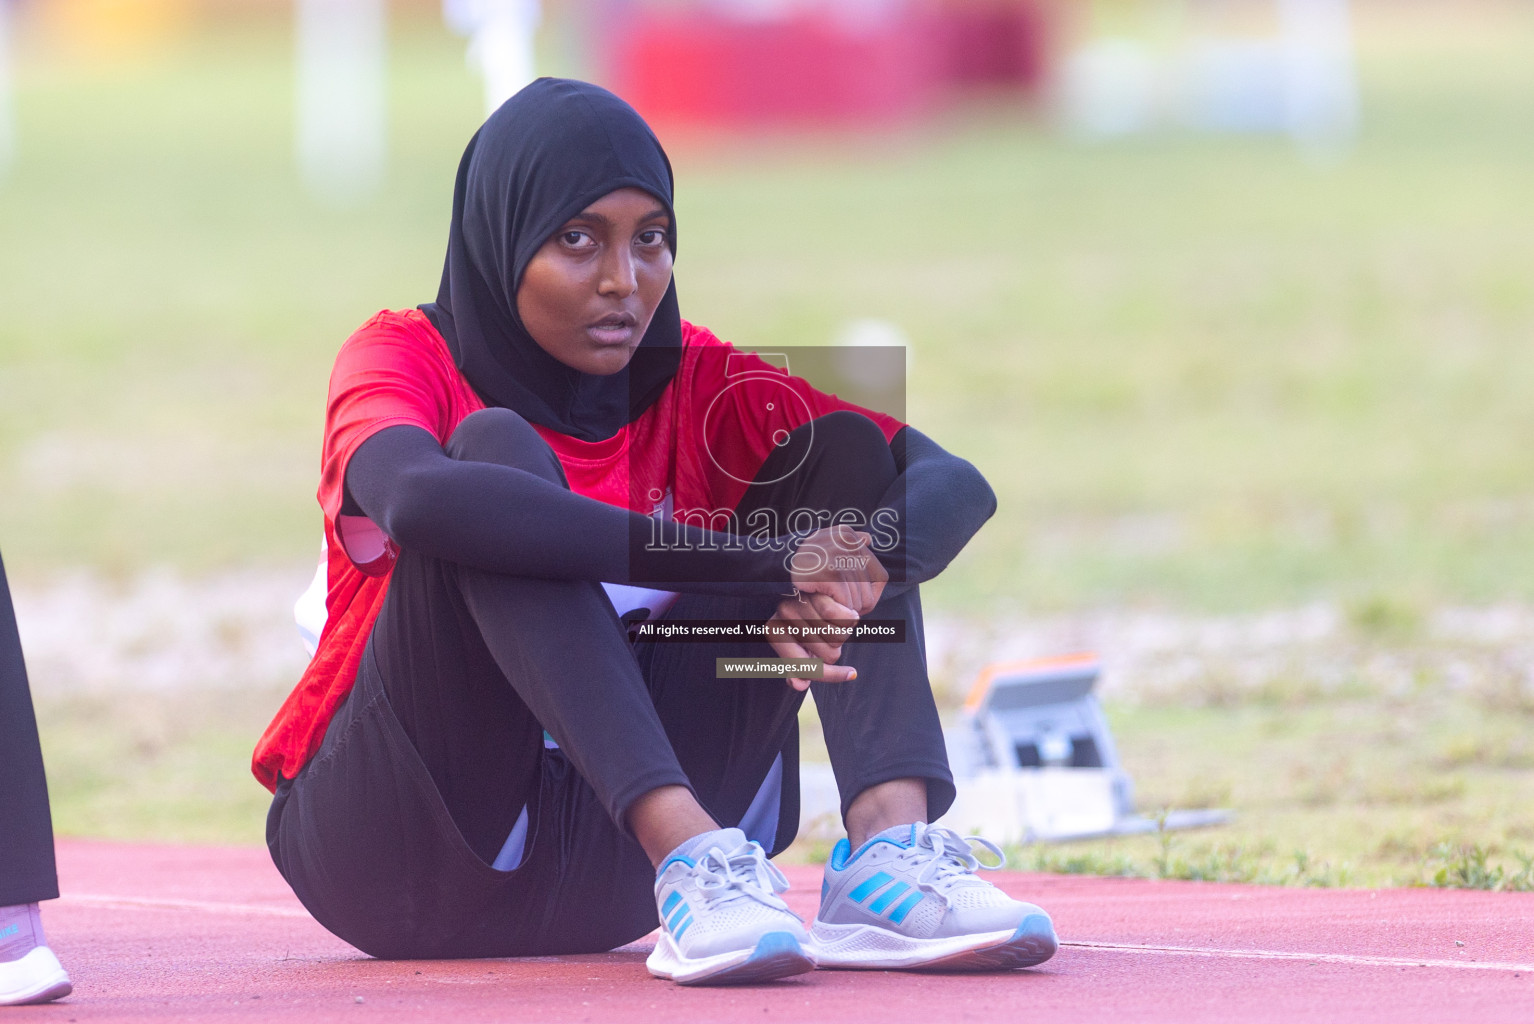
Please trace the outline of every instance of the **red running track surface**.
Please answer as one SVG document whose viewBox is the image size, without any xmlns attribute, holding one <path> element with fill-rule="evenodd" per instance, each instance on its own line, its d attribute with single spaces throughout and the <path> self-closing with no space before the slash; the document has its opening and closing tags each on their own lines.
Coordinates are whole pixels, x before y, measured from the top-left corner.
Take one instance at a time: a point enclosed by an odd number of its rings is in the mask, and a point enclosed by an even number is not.
<svg viewBox="0 0 1534 1024">
<path fill-rule="evenodd" d="M 964 1021 L 1143 1021 L 1534 1022 L 1534 894 L 1398 890 L 1322 890 L 998 873 L 995 879 L 1011 894 L 1039 902 L 1053 914 L 1065 945 L 1055 958 L 1037 969 L 986 976 L 823 971 L 768 985 L 728 989 L 686 989 L 649 977 L 643 966 L 649 940 L 608 954 L 503 960 L 390 962 L 369 959 L 323 930 L 305 914 L 260 848 L 161 846 L 65 841 L 58 847 L 63 899 L 45 905 L 44 918 L 53 945 L 73 977 L 76 994 L 56 1005 L 0 1010 L 0 1023 L 193 1020 L 485 1022 L 922 1021 L 937 1024 Z M 791 906 L 812 915 L 820 881 L 815 867 L 789 867 Z"/>
</svg>

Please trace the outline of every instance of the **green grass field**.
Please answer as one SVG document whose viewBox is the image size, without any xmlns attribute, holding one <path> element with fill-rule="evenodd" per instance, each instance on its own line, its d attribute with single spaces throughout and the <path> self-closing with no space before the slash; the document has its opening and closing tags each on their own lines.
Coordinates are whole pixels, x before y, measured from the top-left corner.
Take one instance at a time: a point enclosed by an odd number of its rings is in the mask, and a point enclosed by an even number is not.
<svg viewBox="0 0 1534 1024">
<path fill-rule="evenodd" d="M 1151 815 L 1164 808 L 1234 807 L 1237 816 L 1226 826 L 1194 832 L 1038 846 L 1019 854 L 1020 865 L 1063 871 L 1308 885 L 1376 886 L 1438 884 L 1493 888 L 1453 876 L 1454 867 L 1479 855 L 1489 874 L 1500 870 L 1502 888 L 1534 890 L 1534 813 L 1534 749 L 1528 742 L 1528 708 L 1510 719 L 1505 705 L 1437 690 L 1394 695 L 1365 691 L 1318 699 L 1313 693 L 1273 694 L 1242 706 L 1159 706 L 1113 709 L 1110 716 L 1125 748 L 1121 753 L 1136 768 L 1137 800 Z"/>
<path fill-rule="evenodd" d="M 1378 591 L 1470 601 L 1534 594 L 1534 508 L 1526 465 L 1534 350 L 1525 342 L 1534 323 L 1534 120 L 1523 98 L 1534 85 L 1534 18 L 1506 16 L 1477 30 L 1364 33 L 1365 132 L 1355 153 L 1335 166 L 1312 167 L 1281 140 L 1168 136 L 1099 147 L 1067 142 L 1016 112 L 966 109 L 891 139 L 685 140 L 678 143 L 680 283 L 687 315 L 742 343 L 825 344 L 852 318 L 888 318 L 909 333 L 917 357 L 908 400 L 913 420 L 982 467 L 1002 495 L 1002 514 L 936 591 L 950 604 L 1036 608 L 1138 600 L 1223 610 Z M 307 203 L 292 168 L 289 45 L 278 25 L 210 29 L 148 63 L 87 65 L 23 60 L 17 90 L 21 160 L 0 188 L 0 366 L 0 535 L 20 575 L 81 563 L 126 570 L 164 562 L 191 570 L 308 555 L 318 529 L 312 493 L 324 381 L 336 346 L 372 310 L 410 305 L 435 295 L 455 161 L 476 120 L 478 98 L 457 41 L 428 20 L 399 26 L 393 50 L 393 134 L 389 186 L 374 203 L 343 213 Z"/>
<path fill-rule="evenodd" d="M 976 103 L 890 137 L 670 139 L 678 173 L 679 281 L 686 315 L 743 344 L 825 344 L 857 317 L 892 320 L 912 339 L 911 420 L 983 469 L 1001 497 L 1001 513 L 931 591 L 931 607 L 993 618 L 1109 606 L 1162 607 L 1193 615 L 1328 601 L 1384 609 L 1534 600 L 1534 401 L 1534 61 L 1534 13 L 1487 3 L 1455 17 L 1431 7 L 1398 17 L 1372 6 L 1360 26 L 1364 133 L 1345 159 L 1317 166 L 1280 139 L 1166 135 L 1100 146 L 1070 141 L 1027 112 Z M 19 159 L 0 187 L 0 540 L 13 577 L 37 584 L 80 564 L 119 577 L 164 564 L 190 574 L 309 560 L 318 537 L 316 454 L 326 377 L 336 346 L 370 313 L 434 296 L 457 157 L 478 120 L 478 87 L 464 69 L 462 45 L 430 18 L 397 23 L 391 59 L 391 164 L 383 194 L 355 210 L 320 209 L 304 197 L 291 162 L 291 45 L 280 23 L 209 25 L 148 58 L 86 63 L 28 49 L 18 63 Z M 1534 848 L 1534 820 L 1505 796 L 1529 791 L 1529 758 L 1455 761 L 1456 738 L 1528 729 L 1531 715 L 1445 695 L 1430 674 L 1410 700 L 1376 694 L 1293 703 L 1115 708 L 1116 724 L 1150 807 L 1227 798 L 1242 816 L 1230 830 L 1175 840 L 1190 858 L 1206 843 L 1238 843 L 1276 879 L 1299 847 L 1335 881 L 1412 881 L 1438 841 Z M 238 765 L 276 698 L 132 698 L 136 710 L 40 694 L 62 833 L 256 839 L 262 795 Z M 1155 847 L 1091 855 L 1167 858 Z"/>
</svg>

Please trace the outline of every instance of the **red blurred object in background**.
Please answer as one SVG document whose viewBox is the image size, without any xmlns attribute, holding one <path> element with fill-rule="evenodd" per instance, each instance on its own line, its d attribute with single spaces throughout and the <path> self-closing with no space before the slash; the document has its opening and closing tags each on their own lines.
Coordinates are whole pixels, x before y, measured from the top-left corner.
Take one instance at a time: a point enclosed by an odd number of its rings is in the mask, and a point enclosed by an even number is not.
<svg viewBox="0 0 1534 1024">
<path fill-rule="evenodd" d="M 941 74 L 946 85 L 1012 86 L 1029 94 L 1037 94 L 1044 86 L 1055 38 L 1056 4 L 1048 0 L 948 0 L 935 4 L 929 16 L 941 41 L 944 60 Z"/>
<path fill-rule="evenodd" d="M 613 72 L 618 92 L 651 120 L 720 123 L 880 121 L 899 120 L 929 104 L 942 62 L 914 19 L 903 16 L 856 29 L 818 11 L 770 20 L 744 20 L 712 9 L 690 12 L 648 11 L 641 7 L 632 10 L 627 28 L 614 34 Z"/>
<path fill-rule="evenodd" d="M 818 7 L 791 9 L 779 16 L 750 18 L 717 4 L 659 9 L 640 3 L 629 5 L 609 29 L 607 52 L 611 85 L 647 118 L 655 122 L 724 125 L 883 125 L 920 115 L 957 87 L 1000 84 L 1026 92 L 1040 87 L 1047 63 L 1049 0 L 939 0 L 887 5 L 876 14 L 864 12 L 855 20 L 832 2 Z"/>
</svg>

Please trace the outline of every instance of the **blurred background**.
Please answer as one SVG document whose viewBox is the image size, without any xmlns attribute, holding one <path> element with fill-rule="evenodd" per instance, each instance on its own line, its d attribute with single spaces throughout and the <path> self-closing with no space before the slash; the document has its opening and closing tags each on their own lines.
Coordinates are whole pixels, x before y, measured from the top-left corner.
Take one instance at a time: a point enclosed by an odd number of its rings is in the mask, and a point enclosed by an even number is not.
<svg viewBox="0 0 1534 1024">
<path fill-rule="evenodd" d="M 370 314 L 435 297 L 457 158 L 487 109 L 535 73 L 583 76 L 614 87 L 653 121 L 677 166 L 683 315 L 743 345 L 907 344 L 909 420 L 986 472 L 1002 502 L 997 517 L 928 593 L 934 682 L 951 710 L 984 662 L 1089 649 L 1104 656 L 1103 697 L 1143 811 L 1221 805 L 1237 813 L 1222 829 L 1022 850 L 1023 866 L 1312 884 L 1534 885 L 1534 469 L 1534 3 L 1503 0 L 447 0 L 0 0 L 0 547 L 12 574 L 61 835 L 260 842 L 266 794 L 247 772 L 250 746 L 304 665 L 290 606 L 312 574 L 319 541 L 317 454 L 328 370 L 339 343 Z"/>
</svg>

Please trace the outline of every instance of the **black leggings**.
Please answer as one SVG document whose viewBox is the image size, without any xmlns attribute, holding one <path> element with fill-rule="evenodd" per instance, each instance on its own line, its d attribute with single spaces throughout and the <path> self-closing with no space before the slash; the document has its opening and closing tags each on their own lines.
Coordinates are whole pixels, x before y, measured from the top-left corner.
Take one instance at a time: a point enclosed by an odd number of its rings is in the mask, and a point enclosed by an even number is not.
<svg viewBox="0 0 1534 1024">
<path fill-rule="evenodd" d="M 506 577 L 404 551 L 399 558 L 353 692 L 308 768 L 276 794 L 268 836 L 276 863 L 318 920 L 361 949 L 384 957 L 492 956 L 604 950 L 631 941 L 656 926 L 652 868 L 622 824 L 632 801 L 660 785 L 685 785 L 722 825 L 738 824 L 780 756 L 783 770 L 774 850 L 791 843 L 798 825 L 797 712 L 804 696 L 780 680 L 717 680 L 715 657 L 773 657 L 767 643 L 632 643 L 598 583 Z M 845 807 L 868 786 L 898 778 L 927 779 L 931 815 L 945 811 L 954 794 L 922 652 L 919 602 L 915 589 L 881 603 L 871 617 L 905 620 L 909 640 L 902 644 L 848 644 L 842 658 L 860 673 L 853 683 L 812 686 Z M 768 460 L 741 509 L 872 509 L 896 477 L 893 458 L 878 429 L 861 415 L 840 413 L 816 421 L 812 446 L 804 428 Z M 554 453 L 519 415 L 488 409 L 465 419 L 446 447 L 453 458 L 501 463 L 565 482 Z M 681 596 L 665 618 L 765 620 L 779 598 Z M 489 867 L 524 807 L 530 816 L 525 858 L 508 873 Z"/>
<path fill-rule="evenodd" d="M 22 652 L 4 567 L 0 561 L 0 749 L 5 760 L 0 775 L 0 907 L 57 898 L 58 891 L 50 810 L 42 757 Z"/>
</svg>

